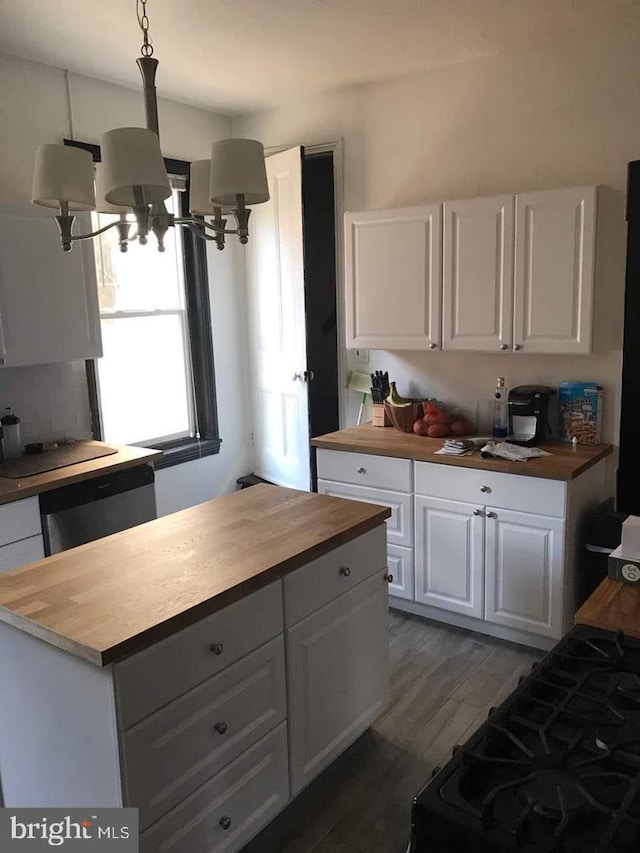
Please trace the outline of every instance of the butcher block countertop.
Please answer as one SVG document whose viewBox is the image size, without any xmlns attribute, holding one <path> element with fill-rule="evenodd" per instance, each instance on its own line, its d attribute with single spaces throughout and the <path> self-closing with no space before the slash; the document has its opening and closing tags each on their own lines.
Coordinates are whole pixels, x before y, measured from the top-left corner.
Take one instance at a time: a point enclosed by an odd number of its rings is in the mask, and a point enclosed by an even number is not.
<svg viewBox="0 0 640 853">
<path fill-rule="evenodd" d="M 4 573 L 0 574 L 0 620 L 98 666 L 105 666 L 168 636 L 384 522 L 391 515 L 390 508 L 260 484 Z"/>
<path fill-rule="evenodd" d="M 613 449 L 611 445 L 579 446 L 575 452 L 569 443 L 549 442 L 542 446 L 553 455 L 521 462 L 481 458 L 480 451 L 475 451 L 471 456 L 455 457 L 434 454 L 443 446 L 443 439 L 435 439 L 402 432 L 392 427 L 376 427 L 369 423 L 348 428 L 312 439 L 311 444 L 318 448 L 337 450 L 411 459 L 419 461 L 557 480 L 570 481 L 610 454 Z"/>
<path fill-rule="evenodd" d="M 11 479 L 0 477 L 0 505 L 36 495 L 48 491 L 118 470 L 152 462 L 162 456 L 162 451 L 130 446 L 108 445 L 117 448 L 117 453 L 90 460 L 19 479 Z M 89 444 L 104 446 L 101 442 L 85 442 Z"/>
<path fill-rule="evenodd" d="M 618 581 L 606 577 L 576 613 L 575 622 L 609 630 L 620 630 L 630 636 L 640 638 L 640 588 Z"/>
</svg>

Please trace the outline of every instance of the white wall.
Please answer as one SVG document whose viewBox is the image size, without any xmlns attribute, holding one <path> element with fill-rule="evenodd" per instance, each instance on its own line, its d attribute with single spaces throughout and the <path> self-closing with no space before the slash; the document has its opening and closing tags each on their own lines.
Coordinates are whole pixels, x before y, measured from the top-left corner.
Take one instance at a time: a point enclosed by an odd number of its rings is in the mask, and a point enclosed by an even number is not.
<svg viewBox="0 0 640 853">
<path fill-rule="evenodd" d="M 359 370 L 388 369 L 402 392 L 424 392 L 473 410 L 476 399 L 489 395 L 499 374 L 511 385 L 529 382 L 556 385 L 563 379 L 598 380 L 607 389 L 605 439 L 617 441 L 621 366 L 621 337 L 625 233 L 623 206 L 627 161 L 640 158 L 640 33 L 604 28 L 595 41 L 571 39 L 519 53 L 451 67 L 438 71 L 330 94 L 286 109 L 255 114 L 234 122 L 234 135 L 256 136 L 267 145 L 308 144 L 344 137 L 344 209 L 383 208 L 427 201 L 586 184 L 603 183 L 617 190 L 606 197 L 608 209 L 602 221 L 603 248 L 598 262 L 596 354 L 589 357 L 564 357 L 485 354 L 372 352 L 369 367 L 349 365 Z M 354 423 L 358 400 L 352 395 L 349 420 Z"/>
<path fill-rule="evenodd" d="M 236 274 L 242 258 L 229 246 L 210 268 L 211 299 L 220 429 L 223 442 L 220 454 L 157 472 L 158 509 L 162 514 L 189 506 L 235 488 L 235 479 L 251 470 L 250 434 L 243 394 L 247 372 L 243 279 Z M 57 142 L 72 135 L 64 71 L 0 53 L 0 199 L 29 199 L 35 146 L 43 142 Z M 77 437 L 86 437 L 89 428 L 88 403 L 82 382 L 82 372 L 68 364 L 52 367 L 37 367 L 0 371 L 0 405 L 22 406 L 26 433 L 47 439 L 48 421 L 42 399 L 31 404 L 26 398 L 51 385 L 52 376 L 66 404 L 56 409 L 56 424 L 51 431 Z M 74 74 L 70 75 L 71 111 L 74 138 L 96 143 L 103 132 L 117 126 L 145 126 L 142 93 Z M 230 118 L 185 105 L 160 99 L 159 120 L 164 155 L 189 160 L 209 157 L 211 141 L 231 134 Z M 72 411 L 71 401 L 75 401 L 76 410 Z"/>
</svg>

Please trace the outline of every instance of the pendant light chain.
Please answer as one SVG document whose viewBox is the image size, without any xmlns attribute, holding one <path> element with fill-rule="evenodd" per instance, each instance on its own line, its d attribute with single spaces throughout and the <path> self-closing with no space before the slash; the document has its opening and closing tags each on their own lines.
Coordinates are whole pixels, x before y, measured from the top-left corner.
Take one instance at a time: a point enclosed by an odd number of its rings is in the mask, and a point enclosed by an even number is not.
<svg viewBox="0 0 640 853">
<path fill-rule="evenodd" d="M 143 34 L 143 43 L 141 47 L 142 56 L 149 57 L 153 55 L 153 46 L 149 34 L 149 19 L 146 10 L 147 0 L 136 0 L 136 6 L 138 22 Z"/>
</svg>

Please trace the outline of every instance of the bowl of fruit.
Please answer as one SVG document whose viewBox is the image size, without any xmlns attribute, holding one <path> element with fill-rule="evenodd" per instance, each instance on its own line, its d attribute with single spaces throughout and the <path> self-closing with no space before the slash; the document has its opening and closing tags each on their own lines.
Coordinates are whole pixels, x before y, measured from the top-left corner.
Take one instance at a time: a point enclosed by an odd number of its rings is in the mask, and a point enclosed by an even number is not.
<svg viewBox="0 0 640 853">
<path fill-rule="evenodd" d="M 391 422 L 396 429 L 404 432 L 411 433 L 416 420 L 423 417 L 424 413 L 424 406 L 427 400 L 423 398 L 410 398 L 402 397 L 397 391 L 395 382 L 391 382 L 389 395 L 387 397 L 385 403 L 385 410 Z"/>
<path fill-rule="evenodd" d="M 411 430 L 417 435 L 435 438 L 446 438 L 452 436 L 462 436 L 472 435 L 474 431 L 473 426 L 469 420 L 457 411 L 450 414 L 438 400 L 428 400 L 424 406 L 424 414 L 415 420 Z"/>
</svg>

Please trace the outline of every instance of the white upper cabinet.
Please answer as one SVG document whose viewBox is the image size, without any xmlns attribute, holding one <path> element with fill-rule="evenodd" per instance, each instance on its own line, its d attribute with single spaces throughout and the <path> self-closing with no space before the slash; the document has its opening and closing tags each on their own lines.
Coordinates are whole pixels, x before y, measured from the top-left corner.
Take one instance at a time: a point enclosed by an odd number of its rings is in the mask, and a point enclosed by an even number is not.
<svg viewBox="0 0 640 853">
<path fill-rule="evenodd" d="M 592 345 L 592 328 L 597 187 L 589 186 L 516 195 L 516 242 L 514 348 L 530 353 L 590 353 Z"/>
<path fill-rule="evenodd" d="M 0 364 L 11 366 L 41 364 L 99 357 L 102 353 L 96 278 L 92 241 L 75 242 L 71 252 L 65 253 L 61 249 L 57 227 L 53 217 L 55 211 L 20 202 L 2 202 L 0 206 Z M 89 215 L 79 215 L 75 230 L 87 231 L 91 229 Z"/>
<path fill-rule="evenodd" d="M 443 336 L 443 349 L 487 351 L 512 350 L 513 262 L 514 196 L 506 195 L 489 198 L 479 198 L 444 203 Z"/>
<path fill-rule="evenodd" d="M 442 208 L 439 203 L 400 209 L 349 213 L 345 217 L 346 283 L 346 348 L 364 348 L 419 350 L 440 348 L 441 340 L 441 276 Z"/>
</svg>

